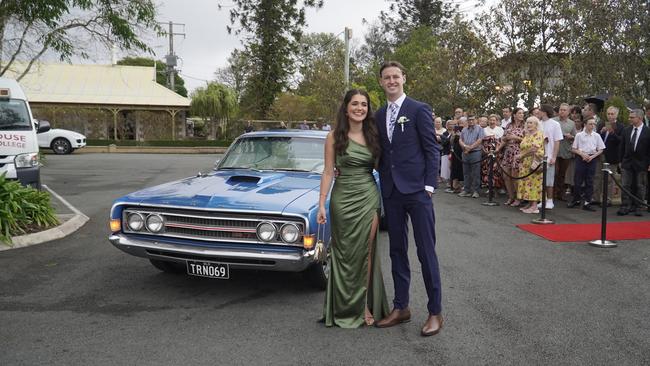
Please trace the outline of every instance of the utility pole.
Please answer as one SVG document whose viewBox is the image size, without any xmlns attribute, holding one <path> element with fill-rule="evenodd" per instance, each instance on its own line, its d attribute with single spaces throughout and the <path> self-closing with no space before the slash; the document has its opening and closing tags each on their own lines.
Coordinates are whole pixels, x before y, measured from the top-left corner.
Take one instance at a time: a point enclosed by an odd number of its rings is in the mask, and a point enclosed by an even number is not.
<svg viewBox="0 0 650 366">
<path fill-rule="evenodd" d="M 174 53 L 173 43 L 173 39 L 175 35 L 182 35 L 185 39 L 185 33 L 174 33 L 173 28 L 174 25 L 179 25 L 184 26 L 184 24 L 170 22 L 169 20 L 168 25 L 169 29 L 167 34 L 169 38 L 169 53 L 165 57 L 165 61 L 167 69 L 167 82 L 168 88 L 174 91 L 175 89 L 175 77 L 177 62 L 178 57 Z"/>
<path fill-rule="evenodd" d="M 344 73 L 344 77 L 346 89 L 349 89 L 349 72 L 350 50 L 350 40 L 352 37 L 352 29 L 347 27 L 345 29 L 345 52 Z"/>
</svg>

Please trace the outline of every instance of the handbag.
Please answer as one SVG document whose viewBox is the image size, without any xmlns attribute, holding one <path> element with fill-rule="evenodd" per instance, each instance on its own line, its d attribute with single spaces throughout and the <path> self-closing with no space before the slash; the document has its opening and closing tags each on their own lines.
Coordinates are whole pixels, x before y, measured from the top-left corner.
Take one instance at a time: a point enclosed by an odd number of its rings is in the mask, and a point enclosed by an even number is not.
<svg viewBox="0 0 650 366">
<path fill-rule="evenodd" d="M 317 241 L 316 241 L 314 258 L 316 262 L 322 263 L 326 262 L 327 256 L 327 248 L 325 248 L 324 240 L 323 239 L 325 235 L 325 226 L 318 223 L 317 232 Z M 322 228 L 322 236 L 321 233 L 321 226 Z"/>
<path fill-rule="evenodd" d="M 534 157 L 531 163 L 531 170 L 533 171 L 537 169 L 542 163 L 543 162 L 539 159 L 535 157 Z"/>
</svg>

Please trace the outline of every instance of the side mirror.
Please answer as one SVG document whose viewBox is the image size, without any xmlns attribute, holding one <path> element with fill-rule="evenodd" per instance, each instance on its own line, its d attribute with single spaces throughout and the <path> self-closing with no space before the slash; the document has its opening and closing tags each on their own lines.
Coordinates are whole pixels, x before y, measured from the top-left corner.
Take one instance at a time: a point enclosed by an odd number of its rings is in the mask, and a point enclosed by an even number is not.
<svg viewBox="0 0 650 366">
<path fill-rule="evenodd" d="M 43 133 L 48 131 L 52 128 L 51 127 L 48 121 L 37 121 L 37 134 Z"/>
</svg>

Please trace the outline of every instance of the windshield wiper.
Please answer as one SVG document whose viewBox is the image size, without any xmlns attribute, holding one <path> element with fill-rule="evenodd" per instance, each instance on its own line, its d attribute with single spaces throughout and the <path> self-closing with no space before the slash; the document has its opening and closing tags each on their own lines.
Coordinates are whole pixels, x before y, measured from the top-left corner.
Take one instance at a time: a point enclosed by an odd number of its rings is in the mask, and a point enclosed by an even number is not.
<svg viewBox="0 0 650 366">
<path fill-rule="evenodd" d="M 275 168 L 271 170 L 278 171 L 283 171 L 300 172 L 313 172 L 308 170 L 303 169 L 287 168 Z"/>
<path fill-rule="evenodd" d="M 232 170 L 239 169 L 252 170 L 257 172 L 261 172 L 262 171 L 256 168 L 250 167 L 219 167 L 218 170 Z"/>
</svg>

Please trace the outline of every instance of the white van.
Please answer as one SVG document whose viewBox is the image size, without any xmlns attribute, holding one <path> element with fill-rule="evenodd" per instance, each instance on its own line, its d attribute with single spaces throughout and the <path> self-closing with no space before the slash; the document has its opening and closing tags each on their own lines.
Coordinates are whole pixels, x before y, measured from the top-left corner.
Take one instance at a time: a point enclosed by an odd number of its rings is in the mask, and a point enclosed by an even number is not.
<svg viewBox="0 0 650 366">
<path fill-rule="evenodd" d="M 38 123 L 34 120 L 25 94 L 16 80 L 4 78 L 0 78 L 0 175 L 5 174 L 6 178 L 19 180 L 23 185 L 40 189 L 40 176 L 39 151 L 37 133 L 45 132 L 50 129 L 49 123 L 45 122 Z"/>
</svg>

